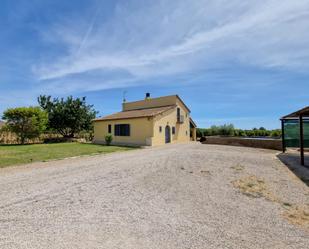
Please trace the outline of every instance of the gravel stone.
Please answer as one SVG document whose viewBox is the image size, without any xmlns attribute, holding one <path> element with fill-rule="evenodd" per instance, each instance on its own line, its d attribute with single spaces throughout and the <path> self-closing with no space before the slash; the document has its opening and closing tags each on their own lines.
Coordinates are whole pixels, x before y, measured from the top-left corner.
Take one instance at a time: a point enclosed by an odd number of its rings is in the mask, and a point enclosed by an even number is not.
<svg viewBox="0 0 309 249">
<path fill-rule="evenodd" d="M 277 159 L 275 151 L 249 148 L 214 145 L 204 145 L 197 143 L 188 143 L 96 156 L 75 158 L 8 168 L 0 170 L 0 249 L 42 248 L 47 249 L 84 249 L 113 248 L 134 249 L 145 248 L 150 249 L 229 248 L 252 249 L 257 248 L 288 249 L 309 248 L 309 233 L 303 227 L 291 224 L 282 214 L 286 207 L 277 201 L 272 201 L 262 196 L 257 198 L 245 195 L 231 183 L 247 176 L 255 176 L 264 181 L 270 192 L 283 202 L 293 205 L 305 205 L 309 203 L 308 187 L 296 177 Z"/>
</svg>

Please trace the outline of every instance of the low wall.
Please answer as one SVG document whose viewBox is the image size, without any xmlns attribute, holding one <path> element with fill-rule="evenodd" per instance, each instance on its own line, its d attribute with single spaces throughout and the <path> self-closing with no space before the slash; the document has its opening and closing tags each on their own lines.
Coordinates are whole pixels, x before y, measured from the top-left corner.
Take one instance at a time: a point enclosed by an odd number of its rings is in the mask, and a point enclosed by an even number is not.
<svg viewBox="0 0 309 249">
<path fill-rule="evenodd" d="M 247 138 L 226 137 L 206 137 L 206 141 L 202 142 L 204 144 L 215 144 L 224 145 L 241 146 L 258 148 L 269 149 L 278 150 L 282 150 L 282 143 L 281 139 L 257 139 L 251 138 L 253 139 Z"/>
</svg>

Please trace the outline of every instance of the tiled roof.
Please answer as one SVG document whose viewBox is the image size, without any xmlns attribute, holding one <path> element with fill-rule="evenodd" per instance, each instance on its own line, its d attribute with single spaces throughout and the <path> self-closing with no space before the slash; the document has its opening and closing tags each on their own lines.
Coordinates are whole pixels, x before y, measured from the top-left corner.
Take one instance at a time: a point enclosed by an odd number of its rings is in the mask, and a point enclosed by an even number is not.
<svg viewBox="0 0 309 249">
<path fill-rule="evenodd" d="M 176 107 L 175 105 L 172 105 L 168 106 L 161 107 L 142 109 L 136 110 L 124 111 L 113 114 L 99 118 L 93 120 L 95 121 L 116 120 L 121 119 L 139 118 L 141 117 L 153 117 L 157 115 L 161 114 Z"/>
</svg>

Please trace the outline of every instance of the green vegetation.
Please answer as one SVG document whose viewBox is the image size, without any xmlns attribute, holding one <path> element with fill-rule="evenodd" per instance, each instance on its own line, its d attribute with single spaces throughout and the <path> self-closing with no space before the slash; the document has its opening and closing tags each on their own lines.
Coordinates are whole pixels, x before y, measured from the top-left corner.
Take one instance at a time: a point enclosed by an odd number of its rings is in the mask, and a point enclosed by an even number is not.
<svg viewBox="0 0 309 249">
<path fill-rule="evenodd" d="M 24 145 L 0 145 L 0 168 L 8 166 L 40 161 L 46 161 L 55 159 L 59 159 L 76 156 L 96 154 L 102 154 L 114 152 L 119 151 L 125 151 L 133 149 L 129 147 L 109 146 L 89 144 L 73 143 L 59 143 L 57 144 L 46 144 Z"/>
<path fill-rule="evenodd" d="M 46 126 L 48 121 L 48 117 L 46 112 L 42 110 L 38 107 L 21 107 L 17 108 L 11 108 L 6 110 L 3 115 L 3 118 L 6 122 L 5 129 L 15 134 L 18 138 L 20 143 L 23 144 L 25 143 L 27 139 L 33 139 L 38 137 L 46 130 Z"/>
<path fill-rule="evenodd" d="M 89 132 L 93 130 L 92 123 L 92 119 L 94 119 L 97 113 L 93 108 L 93 105 L 87 105 L 85 97 L 74 99 L 71 95 L 65 99 L 63 98 L 59 99 L 57 98 L 51 99 L 51 96 L 44 96 L 46 95 L 38 97 L 38 102 L 42 109 L 48 113 L 48 128 L 53 131 L 55 131 L 61 135 L 66 138 L 72 138 L 81 132 Z"/>
<path fill-rule="evenodd" d="M 235 128 L 233 124 L 224 124 L 226 125 L 216 126 L 214 125 L 209 128 L 198 128 L 197 131 L 197 135 L 198 137 L 209 136 L 227 136 L 248 137 L 280 137 L 281 135 L 281 131 L 280 129 L 272 130 L 268 130 L 263 127 L 258 128 L 260 129 L 254 128 L 251 130 L 244 130 Z"/>
<path fill-rule="evenodd" d="M 110 134 L 109 134 L 105 136 L 105 141 L 107 146 L 109 146 L 113 140 L 113 136 Z"/>
</svg>

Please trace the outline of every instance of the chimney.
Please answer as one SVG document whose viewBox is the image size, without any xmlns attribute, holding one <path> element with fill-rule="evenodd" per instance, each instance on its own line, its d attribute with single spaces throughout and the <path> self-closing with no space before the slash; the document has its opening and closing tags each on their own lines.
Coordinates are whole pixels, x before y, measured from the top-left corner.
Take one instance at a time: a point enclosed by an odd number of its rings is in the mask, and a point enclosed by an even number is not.
<svg viewBox="0 0 309 249">
<path fill-rule="evenodd" d="M 146 95 L 145 99 L 150 99 L 150 93 L 146 93 Z"/>
</svg>

